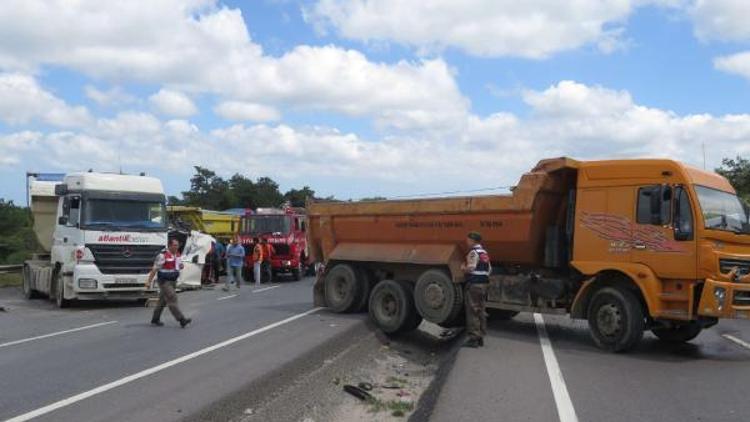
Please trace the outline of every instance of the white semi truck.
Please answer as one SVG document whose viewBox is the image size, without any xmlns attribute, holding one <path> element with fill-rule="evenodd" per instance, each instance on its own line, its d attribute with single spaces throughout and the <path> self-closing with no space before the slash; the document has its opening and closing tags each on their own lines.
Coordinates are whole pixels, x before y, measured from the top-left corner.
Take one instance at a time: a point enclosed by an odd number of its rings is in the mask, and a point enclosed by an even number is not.
<svg viewBox="0 0 750 422">
<path fill-rule="evenodd" d="M 37 255 L 25 262 L 23 276 L 23 292 L 28 299 L 43 294 L 55 301 L 59 307 L 67 307 L 74 300 L 126 299 L 145 300 L 156 295 L 156 290 L 145 287 L 146 279 L 156 256 L 167 244 L 167 227 L 164 191 L 160 180 L 152 177 L 88 172 L 64 175 L 62 183 L 42 180 L 33 174 L 28 175 L 29 204 L 34 217 L 34 229 L 38 239 L 46 253 Z"/>
</svg>

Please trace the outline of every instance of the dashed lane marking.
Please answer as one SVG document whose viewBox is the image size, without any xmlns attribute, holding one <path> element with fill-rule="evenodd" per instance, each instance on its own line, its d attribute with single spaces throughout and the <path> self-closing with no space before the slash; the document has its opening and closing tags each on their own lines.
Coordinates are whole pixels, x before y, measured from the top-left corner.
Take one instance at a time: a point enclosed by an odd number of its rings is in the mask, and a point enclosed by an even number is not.
<svg viewBox="0 0 750 422">
<path fill-rule="evenodd" d="M 5 343 L 0 344 L 0 348 L 7 347 L 24 343 L 38 340 L 62 335 L 76 332 L 99 327 L 114 324 L 119 321 L 108 321 L 104 322 L 85 326 L 66 330 L 60 331 L 38 336 L 22 339 Z"/>
<path fill-rule="evenodd" d="M 750 350 L 750 343 L 745 342 L 741 339 L 729 334 L 722 334 L 722 337 L 746 349 Z"/>
</svg>

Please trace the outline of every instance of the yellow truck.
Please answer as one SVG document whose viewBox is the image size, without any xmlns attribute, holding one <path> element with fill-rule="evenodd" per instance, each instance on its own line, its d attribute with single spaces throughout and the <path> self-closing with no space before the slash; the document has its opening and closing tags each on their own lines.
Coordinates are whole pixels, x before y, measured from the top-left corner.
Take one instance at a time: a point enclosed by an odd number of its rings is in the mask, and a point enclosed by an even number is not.
<svg viewBox="0 0 750 422">
<path fill-rule="evenodd" d="M 240 216 L 231 213 L 201 209 L 200 207 L 182 206 L 167 206 L 167 212 L 171 223 L 179 228 L 198 231 L 212 236 L 217 239 L 227 243 L 229 239 L 238 235 L 240 227 Z"/>
<path fill-rule="evenodd" d="M 587 161 L 559 158 L 542 161 L 522 178 L 510 195 L 461 197 L 351 203 L 308 203 L 308 243 L 313 260 L 325 262 L 325 269 L 313 288 L 315 303 L 341 313 L 368 310 L 373 321 L 388 334 L 413 330 L 423 318 L 446 327 L 460 324 L 463 311 L 463 242 L 468 231 L 480 231 L 493 265 L 487 305 L 497 317 L 511 318 L 520 311 L 561 314 L 588 320 L 594 343 L 608 351 L 624 351 L 635 347 L 647 329 L 664 341 L 689 341 L 722 318 L 750 319 L 750 230 L 747 213 L 726 178 L 671 160 L 656 159 Z"/>
</svg>

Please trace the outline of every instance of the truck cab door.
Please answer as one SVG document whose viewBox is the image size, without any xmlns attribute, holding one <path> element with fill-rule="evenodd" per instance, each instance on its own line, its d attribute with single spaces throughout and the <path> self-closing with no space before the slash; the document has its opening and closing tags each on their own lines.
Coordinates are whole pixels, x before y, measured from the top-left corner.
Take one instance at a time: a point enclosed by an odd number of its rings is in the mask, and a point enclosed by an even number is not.
<svg viewBox="0 0 750 422">
<path fill-rule="evenodd" d="M 77 195 L 70 195 L 63 197 L 59 206 L 58 218 L 53 241 L 53 247 L 52 256 L 54 261 L 70 265 L 75 258 L 75 250 L 77 246 L 81 244 L 80 218 L 81 212 L 81 198 Z"/>
<path fill-rule="evenodd" d="M 689 199 L 689 193 L 683 186 L 661 185 L 638 186 L 636 193 L 636 221 L 633 227 L 632 254 L 632 261 L 646 265 L 662 280 L 692 280 L 696 278 L 697 269 L 696 248 L 694 237 L 694 221 Z"/>
</svg>

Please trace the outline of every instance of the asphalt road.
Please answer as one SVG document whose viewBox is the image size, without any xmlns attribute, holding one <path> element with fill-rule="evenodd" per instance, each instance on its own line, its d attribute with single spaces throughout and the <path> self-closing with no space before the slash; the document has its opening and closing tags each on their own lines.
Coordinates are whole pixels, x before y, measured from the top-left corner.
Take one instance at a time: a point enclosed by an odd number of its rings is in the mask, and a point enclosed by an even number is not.
<svg viewBox="0 0 750 422">
<path fill-rule="evenodd" d="M 24 301 L 17 289 L 0 289 L 0 301 L 9 311 L 0 314 L 0 420 L 23 420 L 37 415 L 39 420 L 62 421 L 172 421 L 200 414 L 206 419 L 225 420 L 243 409 L 211 406 L 241 391 L 264 392 L 257 385 L 271 385 L 285 377 L 294 377 L 283 369 L 305 360 L 310 353 L 325 357 L 328 348 L 342 346 L 349 339 L 368 332 L 363 315 L 335 315 L 323 310 L 314 310 L 311 304 L 312 279 L 268 285 L 254 292 L 249 286 L 226 293 L 221 290 L 186 292 L 179 294 L 181 309 L 195 322 L 183 330 L 165 309 L 163 328 L 149 325 L 151 309 L 125 304 L 90 303 L 73 309 L 58 310 L 45 300 Z"/>
<path fill-rule="evenodd" d="M 180 293 L 181 308 L 196 322 L 183 331 L 166 311 L 162 328 L 149 326 L 151 309 L 125 304 L 95 303 L 61 311 L 45 300 L 25 301 L 17 289 L 0 289 L 0 304 L 9 310 L 0 314 L 0 420 L 15 420 L 92 421 L 240 420 L 248 407 L 258 417 L 298 419 L 309 412 L 300 409 L 339 401 L 337 389 L 323 388 L 330 379 L 376 358 L 366 356 L 377 348 L 372 329 L 366 325 L 366 315 L 335 315 L 311 306 L 312 278 L 297 282 L 288 282 L 226 293 L 219 290 Z M 750 421 L 750 404 L 743 381 L 750 378 L 750 350 L 727 337 L 750 343 L 750 321 L 723 321 L 686 345 L 666 345 L 648 332 L 637 350 L 626 354 L 608 354 L 594 347 L 584 322 L 548 316 L 540 320 L 523 313 L 511 321 L 490 323 L 487 344 L 483 349 L 459 349 L 427 396 L 415 420 L 452 421 L 502 420 L 507 421 Z M 434 344 L 411 346 L 437 350 Z M 328 367 L 323 378 L 316 372 Z M 323 409 L 313 414 L 327 415 Z"/>
<path fill-rule="evenodd" d="M 555 363 L 551 365 L 542 348 L 540 331 L 532 315 L 523 313 L 510 321 L 490 323 L 486 347 L 479 349 L 460 349 L 437 398 L 430 421 L 467 421 L 490 420 L 515 421 L 606 421 L 610 422 L 651 421 L 667 422 L 706 421 L 750 421 L 750 401 L 745 383 L 750 377 L 750 350 L 729 340 L 725 334 L 750 344 L 750 321 L 721 321 L 719 325 L 705 331 L 689 344 L 670 345 L 659 341 L 648 332 L 637 349 L 627 354 L 612 354 L 601 351 L 593 345 L 586 323 L 562 317 L 545 316 L 543 322 Z"/>
</svg>

